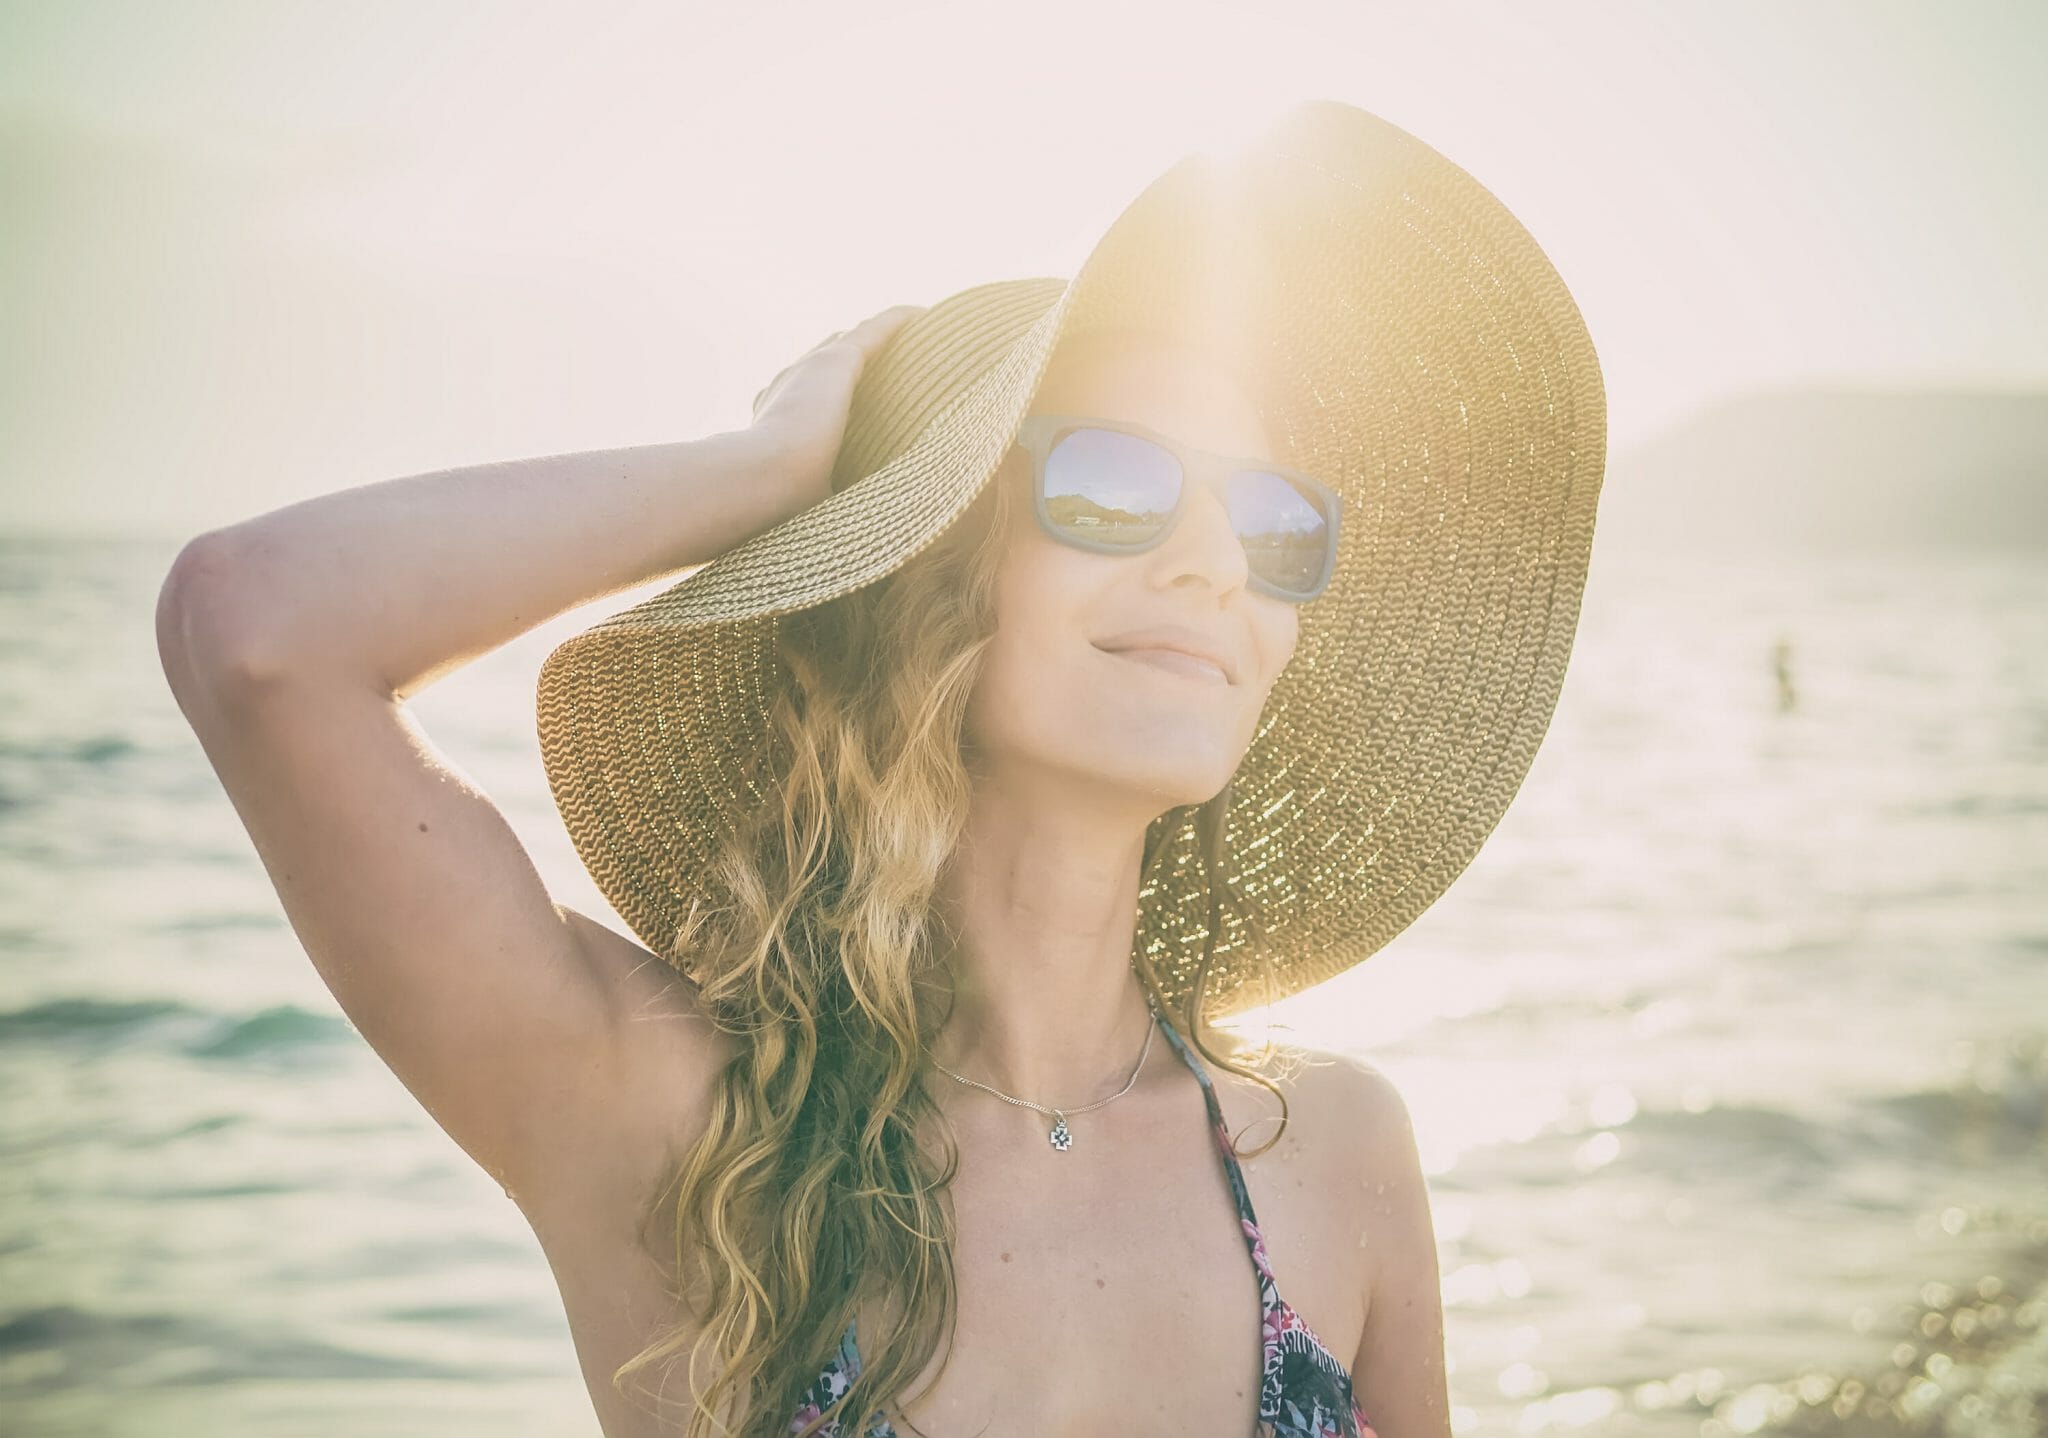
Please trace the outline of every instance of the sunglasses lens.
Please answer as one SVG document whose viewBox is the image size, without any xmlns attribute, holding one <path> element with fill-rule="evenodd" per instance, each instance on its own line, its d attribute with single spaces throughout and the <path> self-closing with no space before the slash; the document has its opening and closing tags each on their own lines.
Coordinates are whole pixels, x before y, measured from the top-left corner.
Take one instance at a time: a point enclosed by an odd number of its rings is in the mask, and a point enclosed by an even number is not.
<svg viewBox="0 0 2048 1438">
<path fill-rule="evenodd" d="M 1180 462 L 1171 452 L 1142 437 L 1104 429 L 1080 427 L 1058 438 L 1046 458 L 1043 478 L 1045 511 L 1054 526 L 1095 543 L 1134 546 L 1153 541 L 1171 520 L 1179 499 L 1182 477 Z"/>
<path fill-rule="evenodd" d="M 1311 592 L 1323 575 L 1331 539 L 1331 525 L 1319 497 L 1280 474 L 1255 469 L 1233 473 L 1226 487 L 1227 505 L 1233 527 L 1245 546 L 1250 569 L 1278 589 L 1301 596 Z"/>
</svg>

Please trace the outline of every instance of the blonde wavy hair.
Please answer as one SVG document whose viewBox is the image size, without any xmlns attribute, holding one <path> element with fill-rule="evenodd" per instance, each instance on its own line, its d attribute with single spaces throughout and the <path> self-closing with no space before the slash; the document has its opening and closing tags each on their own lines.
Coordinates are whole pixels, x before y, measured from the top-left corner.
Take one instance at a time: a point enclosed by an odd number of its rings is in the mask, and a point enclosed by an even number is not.
<svg viewBox="0 0 2048 1438">
<path fill-rule="evenodd" d="M 805 1433 L 836 1417 L 844 1434 L 863 1434 L 885 1401 L 925 1368 L 956 1320 L 952 1217 L 940 1198 L 958 1170 L 958 1150 L 921 1080 L 954 1000 L 947 934 L 932 912 L 935 887 L 967 820 L 971 780 L 963 716 L 996 623 L 993 578 L 1018 506 L 1013 485 L 991 481 L 957 523 L 886 579 L 782 620 L 775 643 L 791 677 L 773 700 L 780 806 L 767 806 L 723 853 L 712 887 L 724 902 L 694 908 L 677 940 L 700 1009 L 737 1044 L 709 1103 L 709 1124 L 646 1210 L 651 1225 L 671 1216 L 676 1302 L 691 1310 L 697 1333 L 680 1321 L 613 1373 L 614 1388 L 645 1368 L 667 1375 L 686 1346 L 690 1414 L 684 1438 L 780 1438 L 867 1298 L 892 1322 L 861 1337 L 862 1375 Z M 1205 947 L 1193 992 L 1176 1010 L 1142 954 L 1134 965 L 1170 1023 L 1210 1060 L 1268 1089 L 1280 1100 L 1279 1128 L 1251 1157 L 1278 1142 L 1287 1124 L 1287 1095 L 1260 1071 L 1277 1053 L 1270 1031 L 1253 1059 L 1210 1023 L 1201 1006 L 1213 954 Z M 1211 944 L 1223 903 L 1221 848 L 1229 785 L 1205 804 L 1169 809 L 1147 829 L 1144 875 L 1193 808 L 1211 895 Z M 918 1147 L 920 1129 L 944 1133 L 943 1161 Z M 697 1366 L 707 1358 L 715 1378 L 700 1388 Z M 717 1415 L 743 1413 L 738 1429 Z"/>
</svg>

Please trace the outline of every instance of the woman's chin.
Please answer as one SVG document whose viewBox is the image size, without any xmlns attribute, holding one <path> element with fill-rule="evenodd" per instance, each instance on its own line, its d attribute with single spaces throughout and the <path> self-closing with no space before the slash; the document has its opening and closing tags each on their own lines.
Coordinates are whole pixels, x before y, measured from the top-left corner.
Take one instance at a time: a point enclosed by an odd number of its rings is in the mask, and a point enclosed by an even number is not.
<svg viewBox="0 0 2048 1438">
<path fill-rule="evenodd" d="M 1176 769 L 1161 769 L 1154 758 L 1141 768 L 1135 765 L 1120 772 L 1103 774 L 1103 783 L 1125 787 L 1154 810 L 1155 816 L 1175 807 L 1201 804 L 1210 801 L 1229 781 L 1232 770 L 1218 768 L 1212 761 Z"/>
</svg>

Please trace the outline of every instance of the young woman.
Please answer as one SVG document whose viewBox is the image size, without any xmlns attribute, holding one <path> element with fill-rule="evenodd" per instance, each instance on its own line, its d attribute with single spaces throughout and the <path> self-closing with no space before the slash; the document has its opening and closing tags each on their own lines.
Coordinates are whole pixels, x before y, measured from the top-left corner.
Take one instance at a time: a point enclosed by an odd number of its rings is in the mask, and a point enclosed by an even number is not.
<svg viewBox="0 0 2048 1438">
<path fill-rule="evenodd" d="M 1348 105 L 1300 105 L 1237 157 L 1196 156 L 1169 171 L 1120 216 L 1073 281 L 1009 281 L 877 315 L 799 357 L 759 395 L 749 427 L 683 443 L 453 470 L 331 494 L 194 539 L 166 581 L 158 621 L 167 672 L 315 964 L 355 1024 L 440 1123 L 519 1203 L 547 1252 L 606 1434 L 1253 1435 L 1448 1435 L 1443 1323 L 1427 1190 L 1403 1101 L 1369 1063 L 1237 1044 L 1215 1020 L 1325 979 L 1377 950 L 1452 882 L 1501 815 L 1551 713 L 1572 635 L 1604 453 L 1604 406 L 1590 341 L 1542 252 L 1478 183 L 1411 136 Z M 543 668 L 538 719 L 549 781 L 580 854 L 637 940 L 553 902 L 497 809 L 429 746 L 404 705 L 426 683 L 573 605 L 699 563 L 704 569 L 559 647 Z"/>
</svg>

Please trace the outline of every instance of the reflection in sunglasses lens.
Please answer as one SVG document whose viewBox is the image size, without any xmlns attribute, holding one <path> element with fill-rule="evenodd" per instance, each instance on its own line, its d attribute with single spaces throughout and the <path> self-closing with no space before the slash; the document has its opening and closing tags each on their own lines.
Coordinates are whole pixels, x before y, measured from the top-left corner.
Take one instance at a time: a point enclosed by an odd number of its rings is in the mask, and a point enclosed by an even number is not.
<svg viewBox="0 0 2048 1438">
<path fill-rule="evenodd" d="M 1171 452 L 1144 438 L 1109 430 L 1084 428 L 1073 430 L 1058 440 L 1046 460 L 1044 483 L 1046 511 L 1053 522 L 1097 543 L 1138 545 L 1157 537 L 1174 512 L 1180 493 L 1182 467 Z"/>
<path fill-rule="evenodd" d="M 1276 586 L 1296 594 L 1311 590 L 1321 575 L 1329 539 L 1329 524 L 1317 500 L 1284 476 L 1264 471 L 1246 470 L 1232 475 L 1225 493 L 1233 527 L 1245 545 L 1251 569 Z"/>
</svg>

